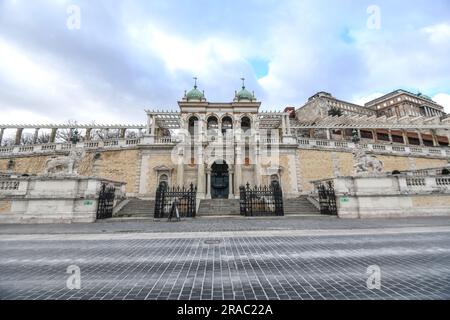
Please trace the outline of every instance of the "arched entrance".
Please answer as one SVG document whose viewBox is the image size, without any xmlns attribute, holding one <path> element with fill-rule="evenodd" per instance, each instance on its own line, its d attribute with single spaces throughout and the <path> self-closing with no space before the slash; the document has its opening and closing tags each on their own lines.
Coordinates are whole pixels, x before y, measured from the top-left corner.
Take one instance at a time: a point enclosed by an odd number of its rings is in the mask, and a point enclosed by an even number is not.
<svg viewBox="0 0 450 320">
<path fill-rule="evenodd" d="M 211 199 L 227 199 L 229 194 L 229 173 L 228 166 L 225 161 L 215 161 L 211 167 Z"/>
</svg>

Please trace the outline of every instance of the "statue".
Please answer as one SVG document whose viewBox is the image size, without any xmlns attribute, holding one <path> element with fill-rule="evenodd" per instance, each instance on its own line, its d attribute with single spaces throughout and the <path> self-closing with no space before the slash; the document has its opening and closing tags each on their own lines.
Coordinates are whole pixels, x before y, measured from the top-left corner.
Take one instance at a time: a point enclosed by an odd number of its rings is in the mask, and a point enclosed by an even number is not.
<svg viewBox="0 0 450 320">
<path fill-rule="evenodd" d="M 368 174 L 370 168 L 372 173 L 377 174 L 381 174 L 383 171 L 383 166 L 384 168 L 383 162 L 376 158 L 375 156 L 366 154 L 364 150 L 357 148 L 352 152 L 355 162 L 354 167 L 354 171 L 356 175 Z"/>
<path fill-rule="evenodd" d="M 59 174 L 63 174 L 65 173 L 78 175 L 77 169 L 81 160 L 85 156 L 85 152 L 83 148 L 72 148 L 70 151 L 68 156 L 62 156 L 51 158 L 46 161 L 46 165 L 45 174 L 52 174 L 50 173 Z"/>
</svg>

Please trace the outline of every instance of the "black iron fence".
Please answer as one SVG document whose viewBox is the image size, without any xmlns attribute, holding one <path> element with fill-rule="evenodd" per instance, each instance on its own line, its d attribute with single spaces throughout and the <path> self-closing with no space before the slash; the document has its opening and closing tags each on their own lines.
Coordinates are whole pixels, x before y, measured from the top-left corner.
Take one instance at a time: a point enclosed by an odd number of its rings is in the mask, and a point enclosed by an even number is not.
<svg viewBox="0 0 450 320">
<path fill-rule="evenodd" d="M 333 181 L 326 181 L 321 183 L 317 186 L 317 188 L 319 197 L 319 201 L 320 209 L 321 214 L 330 215 L 337 215 L 336 197 L 335 194 L 334 188 Z"/>
<path fill-rule="evenodd" d="M 98 204 L 96 216 L 97 219 L 103 219 L 110 218 L 112 217 L 115 195 L 115 186 L 113 185 L 102 184 L 100 191 L 98 200 Z"/>
<path fill-rule="evenodd" d="M 155 199 L 154 218 L 168 218 L 174 202 L 176 203 L 180 217 L 195 217 L 196 213 L 196 201 L 197 187 L 192 184 L 188 187 L 181 187 L 177 186 L 169 187 L 162 183 L 157 189 Z"/>
<path fill-rule="evenodd" d="M 269 215 L 280 216 L 284 215 L 282 190 L 281 187 L 276 181 L 269 186 L 258 186 L 250 187 L 249 183 L 240 187 L 240 211 L 241 215 L 250 216 L 267 216 Z"/>
</svg>

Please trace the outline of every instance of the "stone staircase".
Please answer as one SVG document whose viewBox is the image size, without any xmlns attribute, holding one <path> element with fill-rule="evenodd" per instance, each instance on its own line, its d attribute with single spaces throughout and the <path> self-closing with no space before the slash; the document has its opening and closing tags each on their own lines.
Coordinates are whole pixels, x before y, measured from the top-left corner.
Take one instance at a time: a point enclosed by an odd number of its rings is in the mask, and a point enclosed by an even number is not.
<svg viewBox="0 0 450 320">
<path fill-rule="evenodd" d="M 211 216 L 222 216 L 227 215 L 240 216 L 240 210 L 239 199 L 203 199 L 200 203 L 199 209 L 197 215 L 198 217 Z"/>
<path fill-rule="evenodd" d="M 154 200 L 143 200 L 135 198 L 132 198 L 122 209 L 113 216 L 116 217 L 144 217 L 153 218 L 154 214 L 154 210 L 155 202 Z"/>
<path fill-rule="evenodd" d="M 320 211 L 312 204 L 308 201 L 306 196 L 300 196 L 300 197 L 289 199 L 284 199 L 283 202 L 283 206 L 285 215 L 300 214 L 320 214 Z"/>
</svg>

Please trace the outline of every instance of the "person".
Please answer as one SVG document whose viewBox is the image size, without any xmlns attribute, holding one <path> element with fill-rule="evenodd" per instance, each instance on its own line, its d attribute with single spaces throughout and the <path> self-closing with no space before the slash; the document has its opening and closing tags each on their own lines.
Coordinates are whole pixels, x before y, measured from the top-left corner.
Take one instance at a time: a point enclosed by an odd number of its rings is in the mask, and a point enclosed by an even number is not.
<svg viewBox="0 0 450 320">
<path fill-rule="evenodd" d="M 176 221 L 180 221 L 180 218 L 178 206 L 178 198 L 175 198 L 172 204 L 170 211 L 168 220 L 169 220 L 170 222 L 175 214 L 176 220 Z"/>
</svg>

